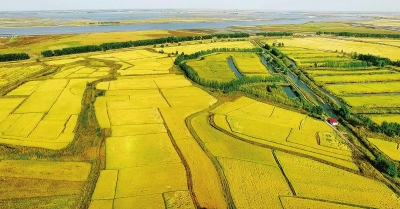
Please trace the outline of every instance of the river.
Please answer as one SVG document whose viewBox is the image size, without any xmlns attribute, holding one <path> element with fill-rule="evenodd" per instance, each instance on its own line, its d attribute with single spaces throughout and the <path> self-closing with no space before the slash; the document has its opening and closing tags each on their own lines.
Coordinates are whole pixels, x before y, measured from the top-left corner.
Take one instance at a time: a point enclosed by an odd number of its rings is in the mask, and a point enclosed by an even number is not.
<svg viewBox="0 0 400 209">
<path fill-rule="evenodd" d="M 207 21 L 207 18 L 212 18 L 218 21 L 202 22 L 179 22 L 157 23 L 135 24 L 121 24 L 97 26 L 93 25 L 79 26 L 60 26 L 38 27 L 15 27 L 17 28 L 8 27 L 0 28 L 0 35 L 33 35 L 56 34 L 76 34 L 102 32 L 131 31 L 148 30 L 169 30 L 192 29 L 199 29 L 212 28 L 217 29 L 226 28 L 234 26 L 249 26 L 279 24 L 301 24 L 309 22 L 323 22 L 353 20 L 364 20 L 365 18 L 355 15 L 342 16 L 338 15 L 325 16 L 311 15 L 307 13 L 303 13 L 289 12 L 285 13 L 263 12 L 258 12 L 206 11 L 190 12 L 182 10 L 118 10 L 112 11 L 95 10 L 91 11 L 48 11 L 26 12 L 0 12 L 0 18 L 34 18 L 54 21 L 56 25 L 72 21 L 83 21 L 92 22 L 101 21 L 105 22 L 110 21 L 139 20 L 166 19 L 172 20 L 175 18 L 184 19 L 203 18 Z"/>
</svg>

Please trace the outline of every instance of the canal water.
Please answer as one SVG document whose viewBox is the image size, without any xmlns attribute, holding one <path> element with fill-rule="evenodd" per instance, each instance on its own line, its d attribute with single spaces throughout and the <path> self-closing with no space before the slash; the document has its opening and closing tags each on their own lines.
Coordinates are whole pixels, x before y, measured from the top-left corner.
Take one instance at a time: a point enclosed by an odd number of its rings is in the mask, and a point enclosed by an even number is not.
<svg viewBox="0 0 400 209">
<path fill-rule="evenodd" d="M 309 87 L 300 80 L 297 75 L 296 75 L 290 71 L 288 71 L 288 76 L 294 81 L 297 86 L 309 94 L 312 98 L 318 102 L 318 103 L 330 117 L 337 119 L 339 118 L 334 112 L 334 110 L 328 105 L 319 101 L 318 99 Z M 296 66 L 297 66 L 295 62 L 292 60 L 290 60 L 293 65 Z M 330 95 L 328 94 L 328 96 L 332 96 Z"/>
<path fill-rule="evenodd" d="M 295 94 L 291 88 L 292 87 L 287 86 L 283 86 L 282 88 L 286 94 L 289 98 L 297 98 L 296 94 Z"/>
<path fill-rule="evenodd" d="M 229 57 L 228 59 L 228 63 L 230 67 L 230 68 L 235 74 L 238 78 L 242 78 L 243 76 L 238 70 L 235 65 L 232 59 L 232 57 Z"/>
<path fill-rule="evenodd" d="M 261 56 L 261 60 L 262 62 L 266 67 L 269 71 L 271 73 L 276 73 L 276 72 L 270 63 L 269 64 L 264 56 Z"/>
</svg>

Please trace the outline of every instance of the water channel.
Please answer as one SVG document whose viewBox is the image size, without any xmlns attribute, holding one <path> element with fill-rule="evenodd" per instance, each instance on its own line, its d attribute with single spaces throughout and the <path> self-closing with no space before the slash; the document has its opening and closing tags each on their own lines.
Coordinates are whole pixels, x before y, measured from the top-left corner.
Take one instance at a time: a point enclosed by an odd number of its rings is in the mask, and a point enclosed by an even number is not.
<svg viewBox="0 0 400 209">
<path fill-rule="evenodd" d="M 234 63 L 232 57 L 229 57 L 228 59 L 228 63 L 230 67 L 231 70 L 235 73 L 236 77 L 241 78 L 244 76 L 239 72 Z"/>
<path fill-rule="evenodd" d="M 312 98 L 318 102 L 318 103 L 324 110 L 328 115 L 336 119 L 340 118 L 335 114 L 333 109 L 328 105 L 319 101 L 317 97 L 308 86 L 301 81 L 297 75 L 290 71 L 289 70 L 287 75 L 295 82 L 295 83 L 298 87 L 309 94 Z M 296 66 L 297 66 L 295 62 L 292 60 L 290 60 L 293 65 Z M 333 96 L 329 94 L 327 95 L 333 98 Z M 324 90 L 324 93 L 328 93 Z M 335 99 L 336 101 L 338 100 L 336 99 Z M 321 87 L 320 89 L 322 89 Z M 340 102 L 339 104 L 341 104 Z"/>
</svg>

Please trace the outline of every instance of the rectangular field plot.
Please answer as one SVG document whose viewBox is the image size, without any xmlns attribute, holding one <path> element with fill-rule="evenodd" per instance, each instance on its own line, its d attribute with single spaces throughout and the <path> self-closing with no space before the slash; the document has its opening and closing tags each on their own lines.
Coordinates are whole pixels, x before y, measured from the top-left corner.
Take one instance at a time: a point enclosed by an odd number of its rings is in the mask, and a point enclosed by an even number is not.
<svg viewBox="0 0 400 209">
<path fill-rule="evenodd" d="M 146 195 L 151 194 L 161 194 L 165 192 L 174 191 L 183 191 L 187 190 L 187 186 L 186 173 L 184 167 L 181 163 L 174 163 L 172 164 L 168 164 L 142 167 L 121 169 L 119 172 L 118 177 L 116 192 L 116 198 L 125 197 L 129 197 Z"/>
<path fill-rule="evenodd" d="M 280 197 L 280 199 L 282 203 L 283 208 L 287 209 L 308 208 L 325 208 L 346 209 L 355 209 L 360 207 L 355 206 L 345 205 L 347 204 L 333 203 L 321 200 L 315 200 L 306 198 L 296 197 Z"/>
<path fill-rule="evenodd" d="M 399 81 L 400 79 L 400 73 L 395 73 L 397 74 L 386 74 L 366 75 L 356 75 L 336 76 L 324 76 L 314 77 L 314 80 L 318 82 L 329 83 L 361 83 L 365 82 L 382 81 L 382 82 L 389 81 Z"/>
<path fill-rule="evenodd" d="M 147 195 L 143 195 L 130 197 L 125 197 L 114 199 L 113 204 L 112 203 L 110 209 L 117 208 L 128 208 L 134 205 L 135 207 L 143 209 L 164 208 L 165 208 L 165 203 L 162 194 L 151 194 Z M 98 207 L 103 209 L 103 206 Z"/>
<path fill-rule="evenodd" d="M 24 114 L 20 114 L 18 118 L 14 121 L 10 125 L 3 133 L 3 135 L 7 136 L 26 137 L 30 134 L 33 129 L 37 126 L 41 119 L 42 119 L 43 115 L 42 113 L 28 113 Z M 7 123 L 7 119 L 4 120 L 2 124 Z M 14 118 L 11 114 L 9 118 Z"/>
<path fill-rule="evenodd" d="M 45 62 L 47 63 L 45 64 L 52 65 L 62 65 L 71 63 L 79 61 L 82 61 L 86 59 L 82 58 L 73 58 L 71 59 L 60 59 L 52 61 Z"/>
<path fill-rule="evenodd" d="M 110 81 L 109 88 L 109 90 L 122 90 L 141 89 L 156 89 L 158 88 L 156 84 L 153 80 L 148 79 L 144 80 L 140 79 L 121 79 L 114 81 Z"/>
<path fill-rule="evenodd" d="M 381 123 L 385 121 L 388 122 L 395 122 L 400 124 L 400 115 L 366 115 L 369 117 L 376 123 L 380 125 L 383 124 Z"/>
<path fill-rule="evenodd" d="M 258 54 L 252 53 L 236 53 L 232 55 L 233 59 L 237 65 L 238 68 L 241 73 L 246 74 L 263 74 L 268 75 L 269 73 L 268 69 L 266 68 L 264 64 L 262 64 L 261 60 Z"/>
<path fill-rule="evenodd" d="M 109 110 L 122 109 L 135 109 L 140 108 L 165 107 L 169 107 L 168 103 L 165 100 L 159 93 L 155 94 L 151 94 L 145 95 L 146 94 L 131 95 L 130 100 L 122 101 L 109 101 L 107 102 L 107 106 Z"/>
<path fill-rule="evenodd" d="M 329 75 L 329 76 L 333 75 L 353 75 L 372 74 L 386 74 L 395 73 L 395 71 L 380 69 L 382 70 L 349 70 L 345 68 L 344 67 L 345 70 L 338 69 L 328 70 L 306 70 L 306 73 L 312 77 L 316 76 Z"/>
<path fill-rule="evenodd" d="M 38 125 L 32 132 L 29 136 L 30 138 L 49 139 L 56 139 L 61 133 L 64 130 L 66 121 L 62 121 L 58 120 L 59 121 L 51 120 L 42 120 Z"/>
<path fill-rule="evenodd" d="M 380 83 L 368 83 L 346 84 L 327 85 L 324 87 L 336 95 L 351 94 L 359 94 L 380 93 L 385 93 L 400 92 L 400 82 L 384 82 Z"/>
<path fill-rule="evenodd" d="M 49 111 L 49 114 L 79 114 L 80 111 L 82 106 L 81 103 L 83 94 L 86 89 L 86 84 L 92 80 L 82 79 L 72 79 L 65 88 L 62 92 L 57 100 L 54 104 Z"/>
<path fill-rule="evenodd" d="M 101 199 L 114 199 L 117 180 L 118 174 L 118 170 L 104 170 L 100 172 L 100 175 L 96 184 L 96 186 L 92 196 L 92 200 Z"/>
<path fill-rule="evenodd" d="M 400 205 L 396 196 L 386 185 L 380 182 L 346 171 L 309 159 L 288 154 L 281 152 L 276 152 L 279 161 L 287 177 L 291 183 L 298 196 L 313 198 L 362 206 L 366 207 L 385 208 L 398 208 Z"/>
<path fill-rule="evenodd" d="M 331 51 L 342 50 L 347 53 L 356 52 L 360 54 L 368 54 L 374 51 L 373 55 L 378 55 L 382 57 L 386 57 L 395 60 L 400 60 L 400 54 L 398 53 L 399 49 L 395 46 L 388 46 L 370 43 L 352 41 L 350 40 L 342 40 L 330 38 L 312 37 L 310 38 L 302 38 L 280 39 L 275 40 L 278 42 L 284 42 L 285 46 L 282 48 L 291 47 L 297 47 L 307 49 L 324 51 L 325 50 Z"/>
<path fill-rule="evenodd" d="M 235 205 L 239 208 L 248 208 L 248 206 L 255 208 L 263 208 L 267 203 L 269 208 L 280 208 L 281 206 L 279 198 L 280 195 L 292 195 L 291 191 L 284 178 L 278 166 L 273 166 L 260 164 L 244 161 L 222 158 L 218 158 L 218 160 L 221 164 L 229 184 Z"/>
<path fill-rule="evenodd" d="M 26 178 L 45 179 L 53 180 L 72 181 L 86 181 L 87 178 L 90 172 L 91 165 L 89 163 L 79 162 L 55 162 L 47 161 L 25 160 L 4 160 L 0 162 L 0 176 L 3 177 Z"/>
<path fill-rule="evenodd" d="M 395 107 L 400 106 L 400 95 L 386 95 L 380 96 L 370 95 L 372 96 L 352 97 L 342 97 L 345 102 L 351 106 L 356 107 L 362 107 L 360 106 L 367 107 Z"/>
<path fill-rule="evenodd" d="M 391 142 L 383 140 L 371 138 L 368 138 L 368 142 L 369 141 L 377 147 L 381 151 L 392 159 L 396 161 L 400 161 L 400 155 L 399 144 L 394 142 Z"/>
<path fill-rule="evenodd" d="M 169 136 L 165 133 L 161 133 L 157 134 L 152 134 L 132 136 L 122 137 L 112 137 L 106 139 L 106 155 L 107 159 L 106 166 L 107 169 L 117 169 L 151 165 L 160 164 L 171 163 L 175 163 L 180 162 L 180 159 L 171 143 Z"/>
<path fill-rule="evenodd" d="M 154 109 L 138 109 L 116 110 L 109 110 L 108 112 L 111 124 L 112 125 L 129 125 L 142 124 L 146 124 L 163 123 L 163 121 L 159 112 L 157 109 L 153 108 Z"/>
<path fill-rule="evenodd" d="M 57 99 L 61 93 L 61 91 L 47 91 L 49 92 L 41 91 L 36 91 L 14 112 L 17 113 L 43 113 L 49 111 L 49 110 Z"/>
<path fill-rule="evenodd" d="M 225 53 L 220 53 L 222 54 L 214 54 L 207 56 L 203 57 L 206 59 L 202 60 L 192 60 L 187 62 L 187 65 L 191 67 L 198 73 L 200 77 L 205 79 L 218 81 L 227 82 L 237 78 L 233 71 L 231 70 L 229 65 L 228 64 L 228 60 L 229 54 Z"/>
<path fill-rule="evenodd" d="M 134 125 L 116 126 L 112 126 L 111 128 L 112 132 L 112 136 L 116 137 L 123 136 L 127 136 L 144 135 L 149 134 L 166 133 L 167 131 L 165 128 L 164 124 L 147 124 L 143 125 Z"/>
<path fill-rule="evenodd" d="M 7 94 L 7 96 L 20 96 L 29 95 L 33 93 L 37 88 L 39 86 L 44 82 L 42 81 L 30 81 L 20 86 Z"/>
<path fill-rule="evenodd" d="M 233 132 L 264 140 L 280 142 L 285 142 L 287 137 L 288 137 L 291 130 L 291 128 L 286 127 L 270 123 L 251 120 L 243 118 L 234 117 L 229 115 L 227 118 L 229 125 Z"/>
</svg>

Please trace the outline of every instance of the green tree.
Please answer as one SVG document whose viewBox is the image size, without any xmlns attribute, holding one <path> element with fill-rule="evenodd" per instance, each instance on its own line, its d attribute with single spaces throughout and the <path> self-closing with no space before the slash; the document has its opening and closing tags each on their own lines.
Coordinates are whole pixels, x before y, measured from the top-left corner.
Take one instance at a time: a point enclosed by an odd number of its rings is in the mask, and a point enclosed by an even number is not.
<svg viewBox="0 0 400 209">
<path fill-rule="evenodd" d="M 378 169 L 383 172 L 389 175 L 394 178 L 397 178 L 398 176 L 398 170 L 396 164 L 383 158 L 382 156 L 378 156 L 375 161 L 375 164 Z"/>
<path fill-rule="evenodd" d="M 350 109 L 346 106 L 342 106 L 339 111 L 339 114 L 347 119 L 351 118 L 350 117 L 350 113 L 351 115 Z"/>
</svg>

